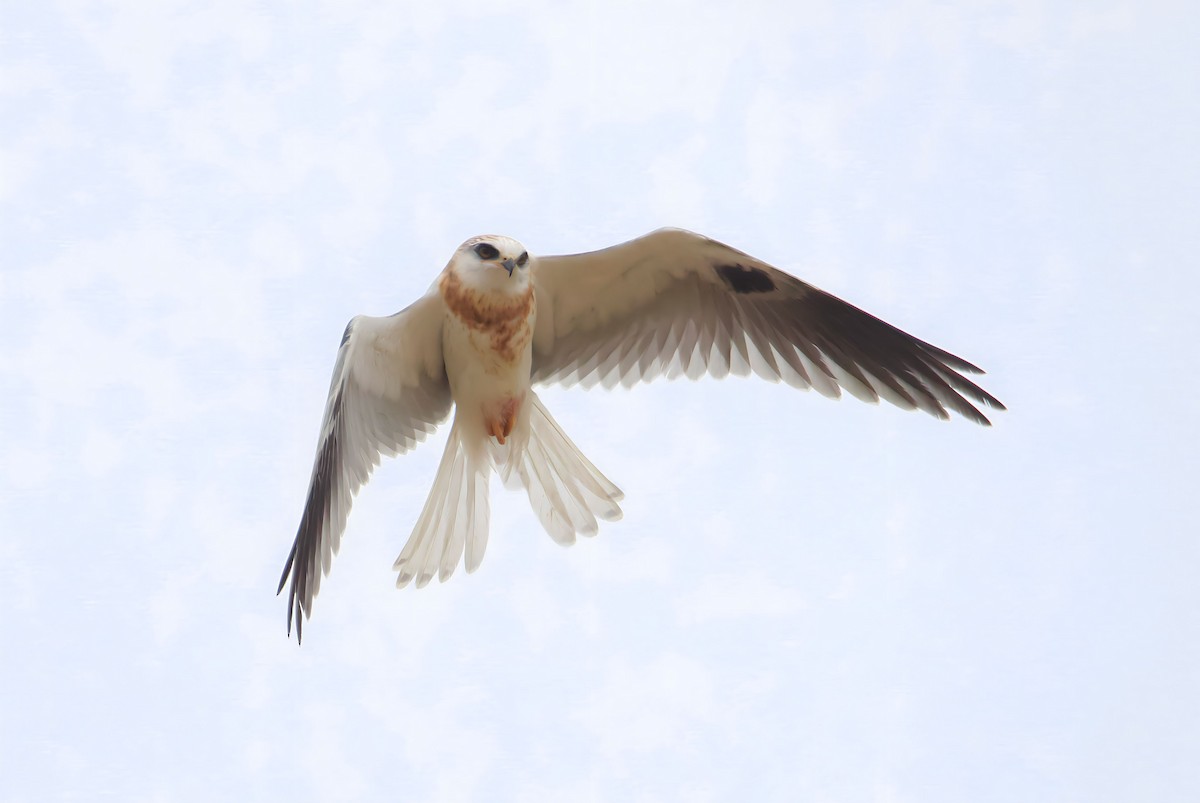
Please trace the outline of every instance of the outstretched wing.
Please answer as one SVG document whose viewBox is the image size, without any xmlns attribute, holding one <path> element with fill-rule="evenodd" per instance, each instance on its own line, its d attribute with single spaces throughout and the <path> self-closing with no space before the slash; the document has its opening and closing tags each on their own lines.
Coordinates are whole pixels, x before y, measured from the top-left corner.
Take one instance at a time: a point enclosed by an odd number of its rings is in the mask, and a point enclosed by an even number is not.
<svg viewBox="0 0 1200 803">
<path fill-rule="evenodd" d="M 281 593 L 290 575 L 288 633 L 295 617 L 298 641 L 302 636 L 303 618 L 311 613 L 312 602 L 340 544 L 354 493 L 363 485 L 383 455 L 393 456 L 409 451 L 434 430 L 450 411 L 451 396 L 443 361 L 442 344 L 443 302 L 436 293 L 426 296 L 399 313 L 383 318 L 357 316 L 347 325 L 337 356 L 303 515 L 278 587 Z"/>
<path fill-rule="evenodd" d="M 875 402 L 881 397 L 905 409 L 920 409 L 944 419 L 950 409 L 979 424 L 990 424 L 976 404 L 1003 410 L 1001 402 L 962 375 L 982 370 L 772 266 L 714 240 L 679 229 L 661 229 L 643 237 L 593 253 L 539 258 L 534 272 L 538 313 L 534 338 L 533 381 L 628 386 L 660 376 L 757 375 L 838 398 L 842 387 L 861 400 Z"/>
</svg>

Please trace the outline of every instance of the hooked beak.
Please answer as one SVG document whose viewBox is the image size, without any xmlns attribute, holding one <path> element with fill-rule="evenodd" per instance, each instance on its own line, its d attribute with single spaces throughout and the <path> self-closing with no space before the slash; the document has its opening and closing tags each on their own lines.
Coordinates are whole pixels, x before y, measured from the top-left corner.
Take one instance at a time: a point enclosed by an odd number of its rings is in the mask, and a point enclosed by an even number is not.
<svg viewBox="0 0 1200 803">
<path fill-rule="evenodd" d="M 507 271 L 510 278 L 515 268 L 515 261 L 511 258 L 503 260 L 501 264 Z"/>
</svg>

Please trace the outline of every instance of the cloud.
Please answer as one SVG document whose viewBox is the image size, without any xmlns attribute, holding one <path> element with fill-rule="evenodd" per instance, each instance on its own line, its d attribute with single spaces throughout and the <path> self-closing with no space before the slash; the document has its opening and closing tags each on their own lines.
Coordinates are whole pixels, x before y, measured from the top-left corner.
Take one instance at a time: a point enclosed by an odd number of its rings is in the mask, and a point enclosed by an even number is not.
<svg viewBox="0 0 1200 803">
<path fill-rule="evenodd" d="M 696 580 L 694 590 L 687 591 L 676 597 L 673 603 L 678 621 L 685 625 L 696 625 L 747 618 L 762 620 L 769 617 L 794 615 L 804 609 L 804 598 L 796 588 L 782 586 L 759 569 L 738 573 L 713 574 Z"/>
<path fill-rule="evenodd" d="M 595 747 L 610 760 L 618 760 L 626 754 L 685 749 L 695 731 L 705 726 L 714 717 L 716 685 L 710 670 L 694 659 L 673 653 L 665 653 L 644 662 L 631 662 L 623 657 L 608 661 L 602 685 L 588 692 L 588 702 L 576 709 L 576 716 L 584 727 L 591 732 Z"/>
</svg>

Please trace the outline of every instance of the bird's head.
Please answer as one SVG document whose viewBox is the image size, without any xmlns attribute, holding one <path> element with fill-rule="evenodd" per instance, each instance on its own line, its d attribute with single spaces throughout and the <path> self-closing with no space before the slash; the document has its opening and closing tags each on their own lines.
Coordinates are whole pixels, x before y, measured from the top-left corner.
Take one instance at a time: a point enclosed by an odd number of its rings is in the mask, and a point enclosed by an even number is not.
<svg viewBox="0 0 1200 803">
<path fill-rule="evenodd" d="M 524 292 L 529 284 L 531 258 L 523 245 L 514 239 L 500 235 L 482 235 L 468 239 L 459 247 L 449 265 L 449 269 L 457 274 L 465 285 L 478 289 L 515 294 Z"/>
</svg>

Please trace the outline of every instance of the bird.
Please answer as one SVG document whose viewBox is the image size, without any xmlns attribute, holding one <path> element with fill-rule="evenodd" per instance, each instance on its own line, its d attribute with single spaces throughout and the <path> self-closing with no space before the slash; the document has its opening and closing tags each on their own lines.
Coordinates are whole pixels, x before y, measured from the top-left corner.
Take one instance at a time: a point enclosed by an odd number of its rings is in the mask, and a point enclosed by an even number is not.
<svg viewBox="0 0 1200 803">
<path fill-rule="evenodd" d="M 321 582 L 339 548 L 353 498 L 383 457 L 410 452 L 454 412 L 450 431 L 428 498 L 394 565 L 397 587 L 447 580 L 462 562 L 469 574 L 480 566 L 488 540 L 490 478 L 494 470 L 507 488 L 525 488 L 533 511 L 553 541 L 566 546 L 598 532 L 598 520 L 618 521 L 623 492 L 589 461 L 541 403 L 534 385 L 629 386 L 659 378 L 750 375 L 839 398 L 842 389 L 867 403 L 883 399 L 903 409 L 917 409 L 945 420 L 951 411 L 979 425 L 991 426 L 980 406 L 1002 411 L 1005 405 L 966 376 L 983 370 L 767 263 L 713 239 L 681 229 L 666 228 L 602 250 L 562 256 L 534 256 L 510 236 L 481 235 L 463 241 L 424 296 L 390 317 L 355 316 L 347 325 L 338 348 L 303 512 L 276 594 L 288 586 L 288 636 L 294 625 L 299 644 Z"/>
</svg>

